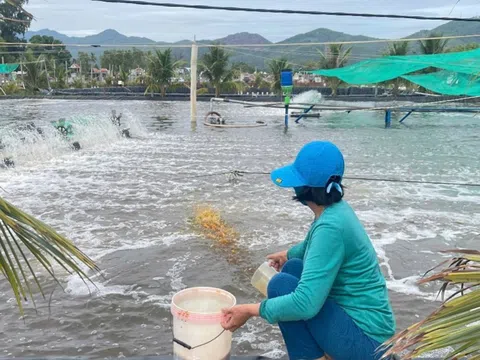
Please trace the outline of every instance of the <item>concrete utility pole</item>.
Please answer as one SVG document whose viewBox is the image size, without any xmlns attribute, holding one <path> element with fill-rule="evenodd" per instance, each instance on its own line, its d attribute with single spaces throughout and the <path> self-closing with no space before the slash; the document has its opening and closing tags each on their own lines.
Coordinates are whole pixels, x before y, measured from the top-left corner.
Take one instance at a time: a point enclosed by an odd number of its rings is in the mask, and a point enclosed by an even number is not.
<svg viewBox="0 0 480 360">
<path fill-rule="evenodd" d="M 196 122 L 196 116 L 197 112 L 196 108 L 197 102 L 197 74 L 198 52 L 198 47 L 194 39 L 191 51 L 191 84 L 190 91 L 191 113 L 191 123 Z"/>
</svg>

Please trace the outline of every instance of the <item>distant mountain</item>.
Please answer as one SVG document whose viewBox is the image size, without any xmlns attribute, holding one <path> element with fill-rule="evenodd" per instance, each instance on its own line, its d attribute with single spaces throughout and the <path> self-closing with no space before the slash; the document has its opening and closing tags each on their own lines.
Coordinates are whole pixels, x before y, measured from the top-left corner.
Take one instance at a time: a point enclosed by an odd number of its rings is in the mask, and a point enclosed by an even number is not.
<svg viewBox="0 0 480 360">
<path fill-rule="evenodd" d="M 314 45 L 310 46 L 291 46 L 287 44 L 298 43 L 317 43 L 346 41 L 345 47 L 351 47 L 347 42 L 378 40 L 374 38 L 360 35 L 353 35 L 334 31 L 324 28 L 320 28 L 309 32 L 293 36 L 278 43 L 285 45 L 276 47 L 233 48 L 228 51 L 232 52 L 231 60 L 235 62 L 243 61 L 259 68 L 264 68 L 267 60 L 285 56 L 294 64 L 304 64 L 309 61 L 319 61 L 318 51 L 324 51 L 325 46 Z M 159 42 L 143 37 L 126 36 L 112 29 L 108 29 L 98 34 L 84 37 L 71 37 L 49 29 L 44 29 L 37 31 L 29 31 L 24 35 L 27 40 L 36 35 L 44 35 L 51 36 L 67 44 L 95 45 L 125 45 L 124 49 L 137 44 L 155 44 L 170 45 L 171 43 Z M 431 30 L 423 30 L 410 35 L 406 38 L 417 38 L 426 37 L 433 32 L 449 36 L 480 34 L 480 23 L 472 22 L 449 22 Z M 196 41 L 200 44 L 208 44 L 219 43 L 227 45 L 238 45 L 271 44 L 271 42 L 259 34 L 244 32 L 233 34 L 219 39 Z M 353 44 L 350 62 L 355 62 L 380 55 L 387 49 L 388 43 Z M 99 56 L 105 51 L 106 47 L 89 48 L 67 47 L 75 58 L 79 51 L 93 52 Z M 191 50 L 187 48 L 173 48 L 173 53 L 177 58 L 189 61 Z M 480 44 L 480 37 L 458 39 L 449 41 L 449 46 L 475 42 Z M 190 45 L 193 41 L 183 40 L 172 44 L 176 45 Z M 209 50 L 204 48 L 199 48 L 199 57 Z M 417 45 L 413 45 L 410 51 L 417 51 Z M 142 50 L 149 50 L 147 47 Z"/>
<path fill-rule="evenodd" d="M 428 37 L 432 33 L 436 33 L 440 34 L 444 36 L 458 36 L 473 35 L 480 34 L 480 22 L 454 22 L 452 21 L 437 27 L 431 30 L 424 30 L 414 33 L 406 38 L 419 38 Z M 480 44 L 480 37 L 470 37 L 468 38 L 452 39 L 448 40 L 447 46 L 451 47 L 459 45 L 474 43 Z"/>
<path fill-rule="evenodd" d="M 370 41 L 379 39 L 360 35 L 352 35 L 341 32 L 334 31 L 324 28 L 320 28 L 309 32 L 297 35 L 280 42 L 280 44 L 305 43 L 345 42 L 344 49 L 352 47 L 350 62 L 357 62 L 367 58 L 380 55 L 385 49 L 387 45 L 383 43 L 372 43 L 351 45 L 347 42 L 358 41 Z M 297 62 L 302 58 L 304 63 L 307 61 L 318 61 L 319 57 L 319 51 L 324 51 L 328 47 L 324 45 L 312 45 L 311 47 L 307 46 L 295 47 L 290 46 L 274 48 L 278 51 L 284 49 L 287 54 L 290 61 Z"/>
<path fill-rule="evenodd" d="M 224 44 L 232 45 L 251 44 L 271 44 L 271 42 L 262 36 L 254 33 L 242 32 L 243 33 L 238 33 L 231 35 L 229 35 L 223 38 L 214 41 Z"/>
<path fill-rule="evenodd" d="M 34 36 L 38 35 L 43 36 L 51 36 L 58 40 L 59 40 L 64 43 L 68 43 L 71 42 L 71 38 L 69 36 L 65 35 L 53 30 L 47 29 L 41 29 L 43 30 L 35 31 L 27 31 L 25 34 L 25 40 L 29 40 Z"/>
<path fill-rule="evenodd" d="M 65 43 L 76 44 L 100 44 L 98 45 L 115 44 L 125 45 L 134 44 L 155 44 L 156 42 L 150 39 L 143 37 L 129 37 L 119 33 L 116 30 L 110 29 L 105 30 L 98 34 L 82 37 L 70 37 L 68 36 L 49 29 L 43 29 L 38 31 L 30 31 L 26 32 L 25 37 L 27 40 L 36 35 L 44 35 L 51 36 Z"/>
</svg>

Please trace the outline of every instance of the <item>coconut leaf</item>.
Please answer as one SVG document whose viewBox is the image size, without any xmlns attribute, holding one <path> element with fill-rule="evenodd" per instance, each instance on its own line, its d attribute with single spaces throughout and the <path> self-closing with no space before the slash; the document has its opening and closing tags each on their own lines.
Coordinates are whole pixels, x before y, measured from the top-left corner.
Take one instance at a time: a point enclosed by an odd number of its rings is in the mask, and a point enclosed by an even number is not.
<svg viewBox="0 0 480 360">
<path fill-rule="evenodd" d="M 97 272 L 100 270 L 95 263 L 69 240 L 44 223 L 25 213 L 0 197 L 0 268 L 12 289 L 21 313 L 23 314 L 23 301 L 27 301 L 27 296 L 31 299 L 35 307 L 34 293 L 31 285 L 32 281 L 38 288 L 41 294 L 45 298 L 40 282 L 35 273 L 35 267 L 44 268 L 55 281 L 60 284 L 53 268 L 54 262 L 69 274 L 77 274 L 84 282 L 92 280 L 81 266 L 82 264 L 90 270 Z M 27 251 L 33 257 L 27 258 Z"/>
<path fill-rule="evenodd" d="M 444 293 L 448 286 L 462 286 L 436 310 L 425 319 L 411 326 L 407 329 L 396 335 L 383 344 L 384 349 L 388 349 L 383 358 L 386 358 L 392 354 L 405 352 L 402 358 L 411 359 L 431 351 L 451 347 L 455 348 L 444 358 L 451 359 L 468 356 L 472 359 L 480 359 L 480 252 L 473 250 L 449 250 L 444 252 L 460 254 L 460 256 L 451 259 L 449 266 L 418 282 L 423 283 L 437 281 L 443 281 L 441 292 Z"/>
</svg>

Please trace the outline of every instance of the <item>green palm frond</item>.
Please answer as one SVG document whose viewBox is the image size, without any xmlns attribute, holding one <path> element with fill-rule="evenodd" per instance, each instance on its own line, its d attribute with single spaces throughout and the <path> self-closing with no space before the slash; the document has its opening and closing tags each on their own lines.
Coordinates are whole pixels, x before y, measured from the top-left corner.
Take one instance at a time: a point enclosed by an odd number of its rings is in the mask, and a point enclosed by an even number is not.
<svg viewBox="0 0 480 360">
<path fill-rule="evenodd" d="M 450 347 L 454 349 L 444 359 L 455 359 L 470 356 L 475 359 L 480 359 L 480 251 L 472 250 L 461 250 L 456 249 L 444 252 L 461 254 L 452 259 L 448 267 L 420 281 L 422 283 L 442 280 L 443 284 L 440 291 L 444 298 L 446 289 L 452 286 L 461 286 L 440 307 L 425 319 L 413 325 L 393 337 L 384 344 L 385 347 L 390 347 L 384 358 L 392 354 L 406 351 L 402 359 L 411 359 L 431 351 Z"/>
<path fill-rule="evenodd" d="M 291 67 L 291 65 L 286 58 L 281 58 L 279 59 L 274 59 L 268 62 L 267 64 L 269 71 L 273 76 L 273 81 L 271 84 L 271 89 L 278 94 L 282 94 L 281 81 L 281 73 L 282 71 Z"/>
<path fill-rule="evenodd" d="M 220 96 L 220 89 L 223 88 L 223 84 L 233 80 L 235 73 L 230 66 L 229 62 L 230 58 L 230 54 L 223 48 L 218 46 L 210 47 L 209 52 L 205 53 L 199 63 L 199 70 L 201 73 L 216 90 L 216 97 Z"/>
<path fill-rule="evenodd" d="M 151 92 L 152 94 L 161 90 L 162 96 L 165 96 L 166 88 L 175 76 L 175 71 L 185 63 L 180 60 L 174 60 L 172 50 L 170 49 L 163 50 L 165 51 L 157 50 L 149 59 L 148 75 L 146 79 L 147 81 L 147 86 L 146 93 Z"/>
<path fill-rule="evenodd" d="M 85 270 L 81 268 L 81 264 L 98 273 L 99 269 L 95 263 L 69 240 L 47 225 L 24 212 L 0 197 L 0 270 L 10 284 L 21 313 L 23 314 L 23 308 L 22 301 L 28 301 L 28 296 L 35 305 L 32 283 L 36 284 L 41 294 L 45 297 L 35 270 L 37 267 L 44 268 L 53 279 L 59 284 L 59 280 L 55 274 L 53 266 L 58 265 L 69 274 L 78 274 L 84 282 L 91 281 Z"/>
<path fill-rule="evenodd" d="M 328 46 L 328 47 L 326 52 L 319 51 L 320 61 L 320 68 L 325 69 L 333 69 L 345 67 L 349 60 L 352 49 L 352 47 L 344 48 L 343 44 L 332 44 Z M 337 90 L 344 82 L 338 78 L 334 77 L 328 77 L 326 80 L 327 84 L 332 90 L 332 95 L 337 95 Z"/>
<path fill-rule="evenodd" d="M 320 56 L 320 67 L 323 69 L 332 69 L 344 67 L 347 63 L 351 53 L 352 47 L 344 49 L 343 44 L 332 44 L 328 47 L 326 52 L 318 51 Z"/>
<path fill-rule="evenodd" d="M 440 39 L 438 38 L 442 36 L 442 34 L 436 33 L 432 33 L 429 37 L 433 39 L 431 39 L 423 40 L 419 41 L 420 49 L 422 53 L 427 55 L 430 54 L 440 54 L 445 52 L 447 47 L 448 41 L 448 39 Z"/>
<path fill-rule="evenodd" d="M 126 86 L 129 79 L 129 73 L 126 71 L 122 69 L 119 74 L 118 76 L 119 80 L 123 82 L 124 86 L 125 84 Z"/>
<path fill-rule="evenodd" d="M 409 45 L 410 45 L 408 41 L 403 41 L 401 42 L 395 42 L 389 45 L 384 55 L 389 56 L 403 56 L 408 54 L 409 50 Z"/>
</svg>

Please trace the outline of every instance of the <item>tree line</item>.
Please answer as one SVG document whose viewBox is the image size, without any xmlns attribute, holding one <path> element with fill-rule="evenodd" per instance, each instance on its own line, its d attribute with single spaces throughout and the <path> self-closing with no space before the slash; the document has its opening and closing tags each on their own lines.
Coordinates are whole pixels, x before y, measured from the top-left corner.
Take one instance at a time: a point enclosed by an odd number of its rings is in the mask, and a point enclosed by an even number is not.
<svg viewBox="0 0 480 360">
<path fill-rule="evenodd" d="M 3 60 L 7 62 L 22 62 L 25 73 L 23 80 L 26 92 L 34 92 L 42 88 L 51 88 L 112 86 L 117 80 L 126 85 L 141 85 L 146 87 L 146 93 L 159 93 L 164 96 L 168 87 L 177 86 L 189 86 L 189 72 L 184 70 L 181 83 L 177 81 L 179 70 L 189 65 L 183 60 L 175 57 L 171 49 L 143 51 L 135 48 L 127 50 L 107 50 L 99 56 L 93 52 L 79 52 L 75 59 L 61 41 L 50 36 L 33 36 L 28 43 L 20 36 L 28 29 L 30 17 L 20 10 L 6 3 L 0 3 L 0 14 L 6 17 L 17 18 L 26 22 L 0 22 L 0 41 L 26 43 L 20 46 L 2 47 Z M 233 90 L 244 91 L 250 88 L 269 89 L 276 93 L 281 93 L 280 80 L 281 69 L 289 68 L 296 70 L 331 69 L 344 67 L 352 62 L 352 47 L 346 47 L 341 44 L 331 44 L 322 51 L 318 50 L 318 60 L 299 64 L 291 64 L 286 56 L 264 62 L 266 71 L 259 71 L 247 63 L 231 63 L 232 53 L 221 46 L 213 46 L 199 59 L 199 77 L 206 82 L 201 86 L 208 85 L 215 88 L 215 95 L 219 96 L 222 91 Z M 448 39 L 438 39 L 442 34 L 432 33 L 429 39 L 418 42 L 418 51 L 422 54 L 436 54 L 445 52 L 470 50 L 479 47 L 477 43 L 448 47 Z M 389 44 L 383 55 L 406 55 L 412 52 L 412 42 L 405 41 Z M 396 94 L 399 88 L 410 84 L 402 79 L 396 79 L 379 85 L 389 87 Z M 338 88 L 345 85 L 339 78 L 324 78 L 326 85 L 332 89 L 333 95 L 337 93 Z M 101 83 L 92 76 L 92 68 L 107 69 L 109 75 L 103 78 Z M 80 76 L 69 82 L 70 67 L 74 62 L 80 66 Z M 131 79 L 130 72 L 137 68 L 145 69 L 144 73 Z M 21 91 L 16 84 L 7 84 L 9 92 Z M 254 78 L 241 79 L 243 73 L 253 74 Z M 200 88 L 200 93 L 207 90 Z M 425 71 L 435 71 L 429 68 Z M 19 0 L 22 6 L 24 1 Z"/>
</svg>

